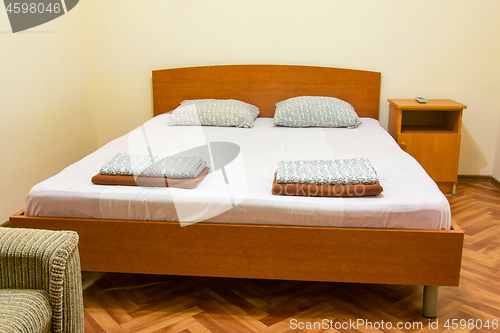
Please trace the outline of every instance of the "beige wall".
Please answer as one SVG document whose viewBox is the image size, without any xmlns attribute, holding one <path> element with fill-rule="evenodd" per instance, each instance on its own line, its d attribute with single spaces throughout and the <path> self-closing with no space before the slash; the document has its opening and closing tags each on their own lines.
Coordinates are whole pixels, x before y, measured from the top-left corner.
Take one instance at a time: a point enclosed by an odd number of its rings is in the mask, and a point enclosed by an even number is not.
<svg viewBox="0 0 500 333">
<path fill-rule="evenodd" d="M 129 131 L 151 117 L 151 70 L 172 67 L 223 64 L 294 64 L 327 66 L 372 70 L 382 72 L 381 109 L 380 119 L 383 126 L 387 126 L 387 98 L 412 98 L 416 96 L 431 98 L 451 98 L 468 105 L 464 119 L 460 174 L 492 174 L 500 112 L 500 1 L 486 0 L 472 3 L 468 0 L 423 0 L 419 1 L 373 0 L 148 0 L 144 1 L 84 0 L 64 16 L 24 34 L 0 34 L 1 109 L 4 120 L 0 136 L 7 152 L 6 158 L 1 167 L 4 174 L 13 176 L 3 186 L 0 220 L 22 205 L 27 191 L 34 183 L 56 172 L 93 149 Z M 10 31 L 5 13 L 0 10 L 0 31 Z M 26 155 L 30 158 L 44 163 L 26 163 Z M 54 33 L 35 33 L 40 31 L 54 31 Z"/>
<path fill-rule="evenodd" d="M 96 120 L 91 101 L 92 73 L 90 59 L 90 35 L 85 27 L 88 21 L 89 9 L 83 0 L 74 10 L 51 22 L 24 32 L 12 34 L 5 10 L 0 9 L 0 112 L 1 116 L 0 129 L 1 156 L 0 171 L 2 182 L 0 194 L 0 222 L 6 221 L 11 214 L 24 207 L 27 193 L 33 185 L 53 175 L 97 148 Z"/>
<path fill-rule="evenodd" d="M 92 28 L 95 37 L 94 50 L 96 95 L 99 141 L 100 145 L 132 129 L 152 116 L 150 82 L 151 70 L 171 67 L 222 64 L 304 64 L 373 70 L 382 72 L 381 111 L 380 120 L 387 127 L 388 98 L 412 98 L 416 96 L 431 98 L 451 98 L 469 106 L 465 113 L 460 173 L 489 175 L 492 171 L 497 127 L 500 111 L 500 31 L 500 1 L 490 0 L 471 3 L 467 0 L 435 0 L 413 1 L 389 0 L 302 0 L 232 0 L 122 1 L 94 1 Z"/>
<path fill-rule="evenodd" d="M 493 170 L 492 174 L 496 179 L 500 181 L 500 117 L 499 120 L 497 130 L 496 145 L 495 152 L 495 156 Z"/>
</svg>

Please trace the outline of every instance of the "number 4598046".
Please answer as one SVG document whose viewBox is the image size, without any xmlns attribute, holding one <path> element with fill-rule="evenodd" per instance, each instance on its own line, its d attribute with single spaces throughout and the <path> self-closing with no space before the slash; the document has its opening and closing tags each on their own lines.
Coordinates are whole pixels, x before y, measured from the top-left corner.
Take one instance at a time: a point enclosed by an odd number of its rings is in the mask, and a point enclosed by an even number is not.
<svg viewBox="0 0 500 333">
<path fill-rule="evenodd" d="M 475 329 L 473 328 L 482 329 L 480 328 L 489 329 L 498 329 L 499 326 L 498 319 L 492 319 L 494 320 L 487 319 L 485 322 L 481 319 L 475 319 L 477 320 L 471 319 L 468 320 L 464 319 L 449 319 L 444 323 L 444 328 L 456 330 L 460 328 L 461 329 Z"/>
<path fill-rule="evenodd" d="M 31 14 L 38 13 L 42 13 L 46 12 L 50 13 L 54 12 L 55 13 L 61 13 L 61 3 L 53 3 L 55 4 L 50 3 L 46 6 L 42 3 L 9 3 L 5 10 L 9 13 L 33 13 Z"/>
</svg>

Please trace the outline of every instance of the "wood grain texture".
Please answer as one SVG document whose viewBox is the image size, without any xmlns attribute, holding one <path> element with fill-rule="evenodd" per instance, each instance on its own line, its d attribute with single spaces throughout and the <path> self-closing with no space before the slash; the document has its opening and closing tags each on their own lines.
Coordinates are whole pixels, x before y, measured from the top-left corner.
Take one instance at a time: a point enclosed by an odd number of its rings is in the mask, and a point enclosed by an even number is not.
<svg viewBox="0 0 500 333">
<path fill-rule="evenodd" d="M 458 181 L 461 182 L 489 182 L 493 179 L 492 178 L 491 176 L 481 175 L 465 175 L 462 174 L 458 175 Z"/>
<path fill-rule="evenodd" d="M 496 188 L 500 190 L 500 181 L 496 178 L 492 176 L 476 175 L 458 175 L 458 179 L 459 181 L 468 182 L 487 182 L 489 183 Z"/>
<path fill-rule="evenodd" d="M 398 136 L 401 132 L 401 118 L 402 120 L 401 114 L 402 110 L 398 108 L 391 103 L 389 105 L 389 114 L 388 131 L 391 136 L 397 141 Z"/>
<path fill-rule="evenodd" d="M 338 330 L 309 329 L 292 331 L 290 321 L 294 319 L 303 323 L 317 323 L 324 319 L 339 323 L 364 319 L 373 322 L 410 323 L 414 328 L 399 330 L 378 330 L 363 326 L 355 330 L 343 329 L 339 332 L 453 332 L 445 329 L 444 324 L 447 320 L 500 320 L 500 237 L 500 192 L 487 183 L 458 183 L 457 195 L 448 195 L 454 220 L 465 232 L 466 243 L 464 248 L 461 283 L 459 287 L 439 287 L 438 317 L 430 321 L 421 316 L 422 287 L 401 285 L 308 282 L 275 280 L 212 278 L 109 273 L 84 292 L 86 332 L 171 332 L 175 333 L 224 332 L 334 332 Z M 498 330 L 488 329 L 467 328 L 458 332 L 494 332 Z M 439 320 L 439 329 L 429 329 L 429 322 L 435 323 Z M 83 273 L 84 281 L 92 278 L 92 273 Z"/>
<path fill-rule="evenodd" d="M 237 99 L 254 105 L 260 108 L 260 117 L 274 117 L 275 103 L 292 97 L 303 96 L 327 96 L 336 97 L 352 104 L 360 117 L 370 117 L 378 120 L 381 75 L 377 72 L 322 67 L 275 65 L 228 65 L 224 66 L 216 66 L 181 68 L 158 70 L 152 72 L 153 86 L 154 116 L 174 110 L 183 100 L 194 99 Z"/>
<path fill-rule="evenodd" d="M 458 174 L 459 153 L 461 139 L 461 135 L 457 134 L 446 135 L 418 134 L 405 134 L 399 134 L 398 143 L 405 142 L 407 147 L 404 150 L 414 157 L 426 171 L 432 179 L 438 182 L 456 182 Z"/>
<path fill-rule="evenodd" d="M 80 251 L 82 270 L 91 271 L 228 277 L 322 281 L 430 285 L 458 285 L 463 238 L 463 233 L 457 226 L 455 230 L 421 230 L 285 226 L 203 223 L 181 228 L 178 222 L 169 222 L 64 218 L 33 217 L 25 216 L 21 213 L 10 218 L 12 227 L 41 228 L 78 231 L 80 238 Z"/>
<path fill-rule="evenodd" d="M 419 103 L 414 100 L 404 99 L 389 99 L 389 119 L 388 130 L 401 148 L 415 158 L 438 185 L 444 193 L 451 193 L 453 186 L 457 181 L 461 139 L 462 113 L 466 106 L 460 103 L 450 100 L 430 100 L 424 104 Z"/>
<path fill-rule="evenodd" d="M 490 182 L 495 188 L 496 188 L 500 190 L 500 181 L 496 178 L 492 176 L 491 175 Z"/>
<path fill-rule="evenodd" d="M 447 111 L 462 110 L 468 107 L 465 105 L 449 99 L 429 99 L 427 103 L 420 103 L 413 99 L 388 99 L 389 103 L 401 109 L 410 110 L 438 110 Z"/>
<path fill-rule="evenodd" d="M 455 182 L 436 182 L 436 183 L 443 194 L 444 193 L 452 193 L 453 189 L 453 185 L 455 185 Z"/>
</svg>

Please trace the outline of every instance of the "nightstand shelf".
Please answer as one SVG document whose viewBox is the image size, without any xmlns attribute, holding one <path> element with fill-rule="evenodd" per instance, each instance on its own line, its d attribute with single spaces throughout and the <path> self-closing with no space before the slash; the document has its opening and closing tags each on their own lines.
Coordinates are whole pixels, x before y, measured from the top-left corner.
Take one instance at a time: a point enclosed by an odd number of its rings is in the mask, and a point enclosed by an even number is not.
<svg viewBox="0 0 500 333">
<path fill-rule="evenodd" d="M 389 99 L 389 132 L 403 149 L 415 158 L 423 167 L 444 193 L 454 193 L 458 175 L 458 167 L 461 133 L 462 112 L 467 106 L 451 100 L 430 100 L 426 103 L 422 104 L 410 99 Z"/>
<path fill-rule="evenodd" d="M 418 134 L 450 134 L 454 133 L 451 131 L 447 128 L 442 126 L 436 126 L 428 125 L 424 126 L 420 125 L 402 125 L 401 129 L 401 133 Z"/>
</svg>

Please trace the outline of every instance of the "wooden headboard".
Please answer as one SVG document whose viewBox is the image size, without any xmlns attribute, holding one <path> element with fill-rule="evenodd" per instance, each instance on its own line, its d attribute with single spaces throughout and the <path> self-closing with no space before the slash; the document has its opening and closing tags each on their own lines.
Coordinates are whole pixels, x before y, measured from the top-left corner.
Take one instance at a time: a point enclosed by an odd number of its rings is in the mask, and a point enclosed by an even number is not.
<svg viewBox="0 0 500 333">
<path fill-rule="evenodd" d="M 154 112 L 154 116 L 174 110 L 183 100 L 194 99 L 237 99 L 255 105 L 260 108 L 260 117 L 274 117 L 275 103 L 295 96 L 327 96 L 336 97 L 352 104 L 360 117 L 370 117 L 378 120 L 381 76 L 378 72 L 322 67 L 275 65 L 226 65 L 222 66 L 193 67 L 158 70 L 152 71 Z"/>
</svg>

